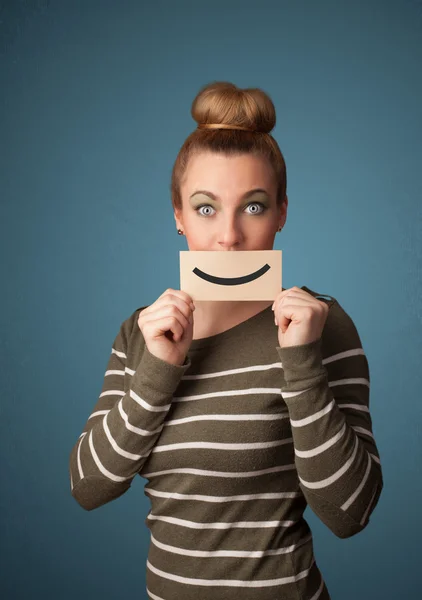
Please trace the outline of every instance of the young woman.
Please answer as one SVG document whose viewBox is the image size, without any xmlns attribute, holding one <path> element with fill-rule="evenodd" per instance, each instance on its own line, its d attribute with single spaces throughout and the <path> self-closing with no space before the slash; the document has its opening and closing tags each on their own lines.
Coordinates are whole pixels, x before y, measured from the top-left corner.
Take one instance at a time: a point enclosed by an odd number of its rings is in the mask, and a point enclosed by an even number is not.
<svg viewBox="0 0 422 600">
<path fill-rule="evenodd" d="M 147 566 L 147 593 L 152 600 L 328 600 L 330 595 L 315 561 L 311 531 L 303 515 L 307 504 L 336 535 L 344 539 L 364 530 L 381 494 L 383 478 L 369 410 L 369 367 L 354 323 L 335 298 L 324 297 L 304 286 L 282 290 L 273 302 L 195 302 L 181 290 L 167 289 L 153 304 L 139 308 L 122 324 L 113 345 L 100 396 L 70 456 L 71 494 L 84 509 L 92 510 L 124 494 L 137 473 L 146 479 L 145 492 L 152 503 L 146 521 L 151 537 Z M 179 234 L 186 236 L 189 250 L 229 251 L 273 249 L 275 235 L 286 223 L 287 207 L 285 162 L 271 131 L 275 124 L 275 107 L 267 94 L 257 88 L 244 90 L 222 81 L 205 86 L 193 101 L 192 114 L 199 126 L 185 141 L 174 165 L 171 187 L 174 214 Z"/>
</svg>

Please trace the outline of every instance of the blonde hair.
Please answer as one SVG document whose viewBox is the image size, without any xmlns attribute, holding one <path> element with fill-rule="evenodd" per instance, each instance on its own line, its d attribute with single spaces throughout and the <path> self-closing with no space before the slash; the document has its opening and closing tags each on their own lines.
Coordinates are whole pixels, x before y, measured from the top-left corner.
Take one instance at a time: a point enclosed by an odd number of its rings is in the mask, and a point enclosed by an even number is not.
<svg viewBox="0 0 422 600">
<path fill-rule="evenodd" d="M 268 160 L 274 171 L 277 183 L 277 205 L 280 206 L 285 199 L 287 184 L 285 160 L 276 141 L 270 134 L 276 123 L 275 107 L 270 97 L 262 90 L 258 88 L 241 89 L 229 82 L 214 82 L 203 86 L 192 103 L 191 114 L 199 126 L 187 137 L 178 154 L 172 171 L 171 182 L 171 195 L 173 207 L 181 210 L 182 204 L 180 185 L 191 157 L 203 151 L 219 153 L 227 155 L 252 154 L 262 157 Z M 243 129 L 199 128 L 209 124 L 219 124 L 223 126 L 237 126 Z"/>
</svg>

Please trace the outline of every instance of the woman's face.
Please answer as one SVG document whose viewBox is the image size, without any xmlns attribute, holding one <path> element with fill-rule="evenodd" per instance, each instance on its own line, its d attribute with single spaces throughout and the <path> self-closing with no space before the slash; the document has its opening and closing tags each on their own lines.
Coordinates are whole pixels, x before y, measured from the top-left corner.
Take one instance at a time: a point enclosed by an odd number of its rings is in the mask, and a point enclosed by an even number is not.
<svg viewBox="0 0 422 600">
<path fill-rule="evenodd" d="M 246 154 L 235 156 L 226 156 L 218 153 L 204 152 L 190 159 L 181 186 L 182 210 L 175 210 L 176 227 L 183 231 L 186 237 L 189 250 L 240 250 L 272 250 L 276 231 L 285 224 L 287 213 L 288 196 L 280 208 L 276 204 L 276 182 L 272 168 L 264 158 Z"/>
</svg>

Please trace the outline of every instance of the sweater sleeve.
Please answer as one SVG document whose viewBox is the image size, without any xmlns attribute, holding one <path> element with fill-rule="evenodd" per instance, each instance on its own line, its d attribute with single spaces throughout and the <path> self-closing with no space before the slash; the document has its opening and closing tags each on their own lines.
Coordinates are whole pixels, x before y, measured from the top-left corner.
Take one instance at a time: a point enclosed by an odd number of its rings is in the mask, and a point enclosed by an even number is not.
<svg viewBox="0 0 422 600">
<path fill-rule="evenodd" d="M 162 430 L 164 421 L 170 408 L 173 394 L 182 376 L 191 364 L 188 356 L 182 366 L 176 366 L 166 362 L 151 354 L 145 344 L 140 361 L 135 371 L 131 371 L 127 365 L 127 352 L 129 336 L 137 311 L 122 324 L 113 344 L 105 374 L 101 393 L 70 455 L 70 479 L 72 496 L 86 510 L 95 509 L 120 496 L 130 488 L 133 479 L 149 456 Z M 125 372 L 133 373 L 129 389 L 125 392 L 124 386 Z"/>
<path fill-rule="evenodd" d="M 283 366 L 285 380 L 281 392 L 289 412 L 295 451 L 295 462 L 301 488 L 309 505 L 317 516 L 340 538 L 351 537 L 365 528 L 378 501 L 383 485 L 383 479 L 379 455 L 373 433 L 369 405 L 370 380 L 368 363 L 356 328 L 352 320 L 335 299 L 330 307 L 322 338 L 308 344 L 277 349 Z"/>
</svg>

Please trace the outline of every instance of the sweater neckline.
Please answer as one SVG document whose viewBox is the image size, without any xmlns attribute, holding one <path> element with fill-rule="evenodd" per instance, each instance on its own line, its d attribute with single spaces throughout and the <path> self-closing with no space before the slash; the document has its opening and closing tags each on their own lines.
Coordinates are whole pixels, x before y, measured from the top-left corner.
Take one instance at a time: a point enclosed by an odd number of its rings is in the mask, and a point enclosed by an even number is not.
<svg viewBox="0 0 422 600">
<path fill-rule="evenodd" d="M 262 320 L 267 318 L 267 316 L 272 310 L 271 305 L 236 325 L 222 332 L 206 337 L 192 340 L 189 350 L 196 351 L 216 344 L 225 340 L 233 335 L 237 334 L 242 331 L 242 330 L 258 323 Z M 302 289 L 309 292 L 310 290 L 305 286 L 301 286 Z M 285 288 L 282 288 L 283 291 Z"/>
<path fill-rule="evenodd" d="M 265 317 L 267 313 L 272 312 L 271 305 L 270 305 L 254 315 L 222 332 L 206 337 L 191 340 L 190 350 L 198 350 L 204 348 L 225 340 L 229 337 L 239 332 L 243 329 L 259 321 Z"/>
</svg>

